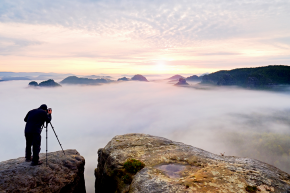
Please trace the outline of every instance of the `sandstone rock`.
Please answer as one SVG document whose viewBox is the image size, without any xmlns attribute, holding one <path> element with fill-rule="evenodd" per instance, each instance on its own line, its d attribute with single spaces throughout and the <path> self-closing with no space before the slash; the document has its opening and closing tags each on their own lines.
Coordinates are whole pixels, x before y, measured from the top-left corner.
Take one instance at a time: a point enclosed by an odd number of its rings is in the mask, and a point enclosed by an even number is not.
<svg viewBox="0 0 290 193">
<path fill-rule="evenodd" d="M 85 159 L 75 150 L 65 150 L 65 155 L 60 151 L 48 153 L 48 166 L 46 166 L 45 161 L 45 154 L 40 154 L 40 160 L 44 162 L 41 166 L 30 166 L 30 162 L 25 162 L 25 158 L 23 157 L 0 162 L 0 193 L 20 192 L 33 192 L 37 193 L 42 192 L 73 193 L 85 193 L 84 171 Z"/>
<path fill-rule="evenodd" d="M 31 83 L 30 81 L 28 85 L 31 86 L 38 86 L 38 83 L 35 81 L 31 81 Z"/>
<path fill-rule="evenodd" d="M 44 87 L 60 87 L 61 85 L 57 83 L 52 79 L 50 79 L 39 83 L 39 85 L 37 86 Z"/>
<path fill-rule="evenodd" d="M 179 81 L 174 85 L 179 86 L 183 86 L 190 85 L 185 81 L 187 80 L 183 78 L 179 78 Z"/>
<path fill-rule="evenodd" d="M 265 192 L 290 193 L 290 175 L 272 166 L 257 160 L 230 156 L 221 156 L 187 145 L 169 140 L 164 138 L 141 134 L 128 134 L 114 137 L 104 148 L 99 149 L 98 154 L 98 166 L 95 172 L 96 179 L 95 186 L 97 193 L 107 193 L 114 192 L 123 193 L 127 192 L 132 193 L 148 193 L 199 192 L 205 192 L 209 193 L 218 192 L 246 193 L 246 186 L 256 186 L 260 193 Z M 122 165 L 130 158 L 136 159 L 145 163 L 145 167 L 135 174 L 128 174 Z M 132 177 L 132 182 L 124 180 L 128 179 L 128 175 Z"/>
<path fill-rule="evenodd" d="M 148 80 L 146 79 L 147 78 L 139 74 L 136 75 L 135 75 L 130 79 L 133 80 L 144 81 L 148 82 Z"/>
</svg>

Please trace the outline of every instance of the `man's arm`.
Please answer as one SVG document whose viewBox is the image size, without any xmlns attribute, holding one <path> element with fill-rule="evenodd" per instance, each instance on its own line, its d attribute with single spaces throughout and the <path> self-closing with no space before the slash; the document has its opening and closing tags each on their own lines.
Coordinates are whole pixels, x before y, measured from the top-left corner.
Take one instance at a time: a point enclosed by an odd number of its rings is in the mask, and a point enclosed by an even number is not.
<svg viewBox="0 0 290 193">
<path fill-rule="evenodd" d="M 24 120 L 26 123 L 27 121 L 30 111 L 29 111 L 25 117 Z"/>
</svg>

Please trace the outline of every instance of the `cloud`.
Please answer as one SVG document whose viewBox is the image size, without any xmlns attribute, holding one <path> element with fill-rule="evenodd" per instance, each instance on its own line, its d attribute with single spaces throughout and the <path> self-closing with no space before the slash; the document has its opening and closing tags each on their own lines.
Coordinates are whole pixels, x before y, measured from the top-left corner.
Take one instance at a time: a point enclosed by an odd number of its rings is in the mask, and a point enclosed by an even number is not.
<svg viewBox="0 0 290 193">
<path fill-rule="evenodd" d="M 246 1 L 248 0 L 239 1 L 235 0 L 231 1 L 226 0 L 220 1 L 209 0 L 205 1 L 174 0 L 164 1 L 149 1 L 144 0 L 140 1 L 126 0 L 117 1 L 113 0 L 106 1 L 102 0 L 98 1 L 48 1 L 50 2 L 30 0 L 24 3 L 21 1 L 3 1 L 1 10 L 0 21 L 5 22 L 16 22 L 34 24 L 40 24 L 59 25 L 74 29 L 83 29 L 101 35 L 117 36 L 124 39 L 139 39 L 146 40 L 154 44 L 163 47 L 168 47 L 186 45 L 192 41 L 214 39 L 225 39 L 242 36 L 247 36 L 253 33 L 258 34 L 263 34 L 265 25 L 276 25 L 274 21 L 280 21 L 280 28 L 289 30 L 290 26 L 282 24 L 282 19 L 284 22 L 289 14 L 290 3 L 286 0 L 276 1 L 264 0 Z M 271 31 L 275 29 L 269 29 L 266 31 Z"/>
<path fill-rule="evenodd" d="M 198 55 L 239 55 L 242 53 L 228 52 L 217 52 L 215 53 L 202 53 Z"/>
<path fill-rule="evenodd" d="M 22 39 L 18 39 L 14 38 L 0 36 L 0 55 L 6 55 L 15 54 L 15 53 L 20 51 L 20 50 L 30 46 L 37 45 L 39 45 L 43 43 L 39 41 L 34 41 Z"/>
<path fill-rule="evenodd" d="M 134 74 L 144 70 L 148 73 L 156 72 L 165 74 L 174 73 L 184 73 L 188 72 L 197 73 L 251 66 L 272 65 L 276 63 L 273 59 L 278 58 L 277 62 L 286 65 L 290 64 L 289 58 L 279 59 L 289 55 L 288 35 L 290 31 L 290 27 L 288 23 L 290 4 L 289 0 L 256 0 L 252 1 L 246 0 L 223 0 L 219 1 L 211 0 L 202 1 L 180 0 L 162 0 L 158 1 L 146 0 L 137 1 L 129 0 L 104 0 L 92 1 L 86 0 L 44 1 L 28 0 L 24 2 L 20 0 L 10 1 L 1 1 L 0 10 L 0 36 L 5 38 L 0 40 L 2 54 L 6 56 L 1 58 L 1 68 L 11 71 L 13 67 L 26 72 L 24 65 L 30 65 L 34 68 L 45 69 L 42 71 L 54 71 L 63 72 L 69 70 L 73 73 L 80 71 L 81 65 L 83 73 L 101 69 L 104 65 L 114 68 L 123 68 L 121 74 L 130 71 Z M 164 71 L 158 71 L 154 68 L 148 68 L 147 66 L 159 65 L 158 61 L 162 62 L 169 68 L 164 68 Z M 116 73 L 113 71 L 101 71 L 105 73 Z M 16 40 L 23 41 L 21 45 L 17 44 Z"/>
<path fill-rule="evenodd" d="M 198 147 L 214 153 L 226 152 L 226 155 L 247 156 L 274 164 L 270 161 L 282 160 L 281 153 L 273 155 L 267 148 L 275 148 L 280 142 L 281 136 L 290 137 L 289 129 L 290 125 L 288 119 L 290 111 L 289 93 L 278 93 L 259 91 L 253 91 L 234 88 L 229 89 L 208 87 L 198 89 L 194 87 L 190 88 L 176 87 L 166 82 L 121 82 L 96 86 L 64 86 L 55 89 L 43 88 L 39 89 L 27 88 L 28 81 L 9 81 L 0 83 L 0 90 L 1 98 L 0 105 L 2 109 L 0 113 L 1 120 L 0 125 L 0 135 L 2 140 L 0 141 L 1 161 L 24 156 L 24 148 L 25 140 L 23 132 L 25 124 L 22 120 L 28 111 L 44 103 L 53 109 L 52 122 L 64 149 L 77 149 L 86 160 L 85 180 L 89 192 L 93 191 L 94 183 L 93 171 L 97 164 L 97 150 L 103 147 L 116 135 L 128 133 L 145 133 L 164 137 Z M 55 151 L 61 149 L 51 129 L 49 129 L 49 151 Z M 289 171 L 289 161 L 276 166 Z M 261 154 L 254 154 L 250 151 L 246 152 L 239 151 L 247 149 L 259 150 Z M 43 136 L 42 147 L 42 152 L 45 152 L 45 145 Z M 288 150 L 290 147 L 282 144 L 281 148 Z M 272 136 L 266 138 L 260 137 L 268 134 Z M 264 159 L 264 155 L 272 160 Z M 255 140 L 260 143 L 255 144 Z"/>
</svg>

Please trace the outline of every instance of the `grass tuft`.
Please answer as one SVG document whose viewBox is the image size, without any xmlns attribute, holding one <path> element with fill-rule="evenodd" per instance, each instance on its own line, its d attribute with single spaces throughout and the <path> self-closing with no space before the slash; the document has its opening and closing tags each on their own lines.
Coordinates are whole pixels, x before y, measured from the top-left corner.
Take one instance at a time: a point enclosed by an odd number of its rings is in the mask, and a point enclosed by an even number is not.
<svg viewBox="0 0 290 193">
<path fill-rule="evenodd" d="M 258 190 L 257 186 L 249 186 L 249 185 L 246 187 L 246 191 L 252 193 L 256 193 L 257 189 Z"/>
<path fill-rule="evenodd" d="M 132 177 L 129 175 L 127 174 L 123 176 L 122 179 L 125 184 L 131 184 L 132 181 Z"/>
<path fill-rule="evenodd" d="M 134 159 L 129 159 L 124 163 L 124 167 L 126 171 L 130 173 L 135 174 L 143 168 L 145 167 L 145 164 L 142 162 L 138 160 Z"/>
</svg>

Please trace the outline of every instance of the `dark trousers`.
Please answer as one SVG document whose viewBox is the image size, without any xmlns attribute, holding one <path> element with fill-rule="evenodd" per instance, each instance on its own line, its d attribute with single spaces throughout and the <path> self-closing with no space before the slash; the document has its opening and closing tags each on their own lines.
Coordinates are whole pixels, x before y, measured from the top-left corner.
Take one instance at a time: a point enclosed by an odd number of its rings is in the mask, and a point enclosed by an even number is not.
<svg viewBox="0 0 290 193">
<path fill-rule="evenodd" d="M 38 163 L 39 159 L 39 154 L 41 147 L 40 149 L 41 143 L 41 135 L 38 133 L 25 133 L 26 143 L 26 152 L 25 157 L 26 159 L 30 159 L 31 157 L 31 145 L 33 148 L 33 157 L 32 162 L 37 163 Z"/>
</svg>

